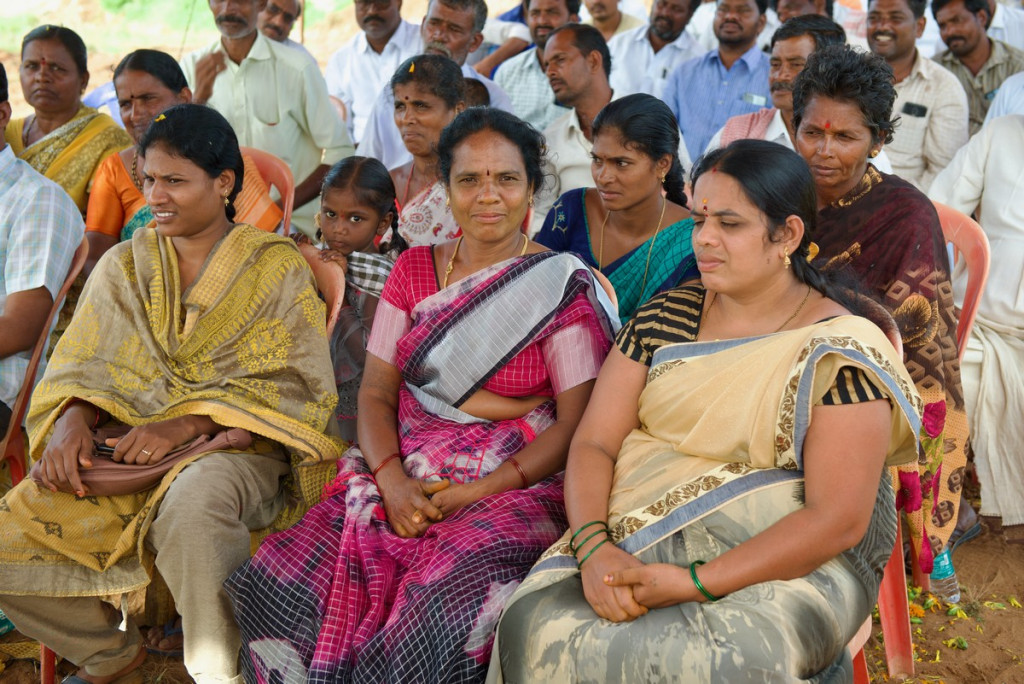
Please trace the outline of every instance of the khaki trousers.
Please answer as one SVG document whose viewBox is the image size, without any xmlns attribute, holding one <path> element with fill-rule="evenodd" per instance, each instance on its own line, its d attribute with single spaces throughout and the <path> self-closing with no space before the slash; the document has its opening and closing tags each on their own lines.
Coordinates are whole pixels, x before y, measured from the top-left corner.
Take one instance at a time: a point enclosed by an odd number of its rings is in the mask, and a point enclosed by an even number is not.
<svg viewBox="0 0 1024 684">
<path fill-rule="evenodd" d="M 182 619 L 185 667 L 196 682 L 243 682 L 237 671 L 240 637 L 229 601 L 222 587 L 223 581 L 250 556 L 250 531 L 270 525 L 284 503 L 279 481 L 289 470 L 286 454 L 280 451 L 272 454 L 209 454 L 185 468 L 172 484 L 161 503 L 145 542 L 156 554 L 156 566 L 169 588 Z M 74 598 L 0 595 L 0 606 L 20 632 L 41 642 L 94 676 L 108 676 L 126 667 L 135 658 L 142 643 L 138 629 L 129 619 L 126 631 L 121 631 L 122 612 L 97 597 Z"/>
</svg>

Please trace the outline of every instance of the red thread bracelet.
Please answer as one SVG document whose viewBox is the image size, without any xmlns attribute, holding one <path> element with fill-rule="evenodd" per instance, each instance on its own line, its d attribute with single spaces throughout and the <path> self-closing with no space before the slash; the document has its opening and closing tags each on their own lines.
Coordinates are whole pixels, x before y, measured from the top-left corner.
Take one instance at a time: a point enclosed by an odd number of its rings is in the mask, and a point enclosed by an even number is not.
<svg viewBox="0 0 1024 684">
<path fill-rule="evenodd" d="M 380 471 L 391 461 L 394 459 L 399 458 L 400 454 L 399 452 L 394 452 L 382 461 L 377 467 L 372 470 L 372 476 L 375 480 Z"/>
<path fill-rule="evenodd" d="M 522 480 L 523 485 L 522 489 L 529 488 L 529 482 L 527 477 L 523 469 L 517 460 L 511 455 L 507 460 L 514 466 Z"/>
<path fill-rule="evenodd" d="M 96 412 L 94 422 L 90 429 L 91 431 L 95 431 L 99 425 L 101 414 L 101 410 L 85 400 L 76 397 L 71 399 L 62 409 L 58 417 L 63 417 L 66 412 L 74 405 L 81 404 L 87 405 L 93 408 Z"/>
</svg>

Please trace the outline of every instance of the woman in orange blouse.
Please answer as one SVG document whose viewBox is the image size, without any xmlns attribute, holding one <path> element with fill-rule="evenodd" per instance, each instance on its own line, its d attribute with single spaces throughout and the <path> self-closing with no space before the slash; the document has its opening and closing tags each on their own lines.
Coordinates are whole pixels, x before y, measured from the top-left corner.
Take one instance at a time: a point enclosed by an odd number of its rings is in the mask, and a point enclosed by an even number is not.
<svg viewBox="0 0 1024 684">
<path fill-rule="evenodd" d="M 149 224 L 154 218 L 142 194 L 142 169 L 144 160 L 134 146 L 106 159 L 96 170 L 86 216 L 87 236 L 90 250 L 85 269 L 88 274 L 105 252 L 120 241 L 130 239 L 136 229 Z M 168 54 L 155 50 L 141 49 L 128 54 L 114 70 L 114 81 L 123 123 L 133 141 L 137 143 L 155 117 L 171 106 L 191 102 L 192 94 L 177 62 Z M 251 158 L 244 156 L 244 176 L 242 189 L 235 201 L 238 221 L 251 224 L 268 232 L 276 229 L 282 218 L 282 212 L 270 197 L 268 188 Z"/>
</svg>

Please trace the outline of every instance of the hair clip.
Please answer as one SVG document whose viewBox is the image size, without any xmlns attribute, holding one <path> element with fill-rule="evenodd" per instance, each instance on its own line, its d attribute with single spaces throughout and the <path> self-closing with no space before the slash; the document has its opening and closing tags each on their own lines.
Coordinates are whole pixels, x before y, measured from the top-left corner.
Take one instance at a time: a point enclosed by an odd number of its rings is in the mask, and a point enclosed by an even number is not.
<svg viewBox="0 0 1024 684">
<path fill-rule="evenodd" d="M 819 246 L 815 242 L 811 241 L 808 245 L 808 253 L 806 259 L 809 262 L 813 261 L 814 258 L 818 255 L 819 251 Z"/>
<path fill-rule="evenodd" d="M 167 118 L 165 114 L 161 113 L 154 120 L 154 122 L 159 122 L 164 120 Z"/>
</svg>

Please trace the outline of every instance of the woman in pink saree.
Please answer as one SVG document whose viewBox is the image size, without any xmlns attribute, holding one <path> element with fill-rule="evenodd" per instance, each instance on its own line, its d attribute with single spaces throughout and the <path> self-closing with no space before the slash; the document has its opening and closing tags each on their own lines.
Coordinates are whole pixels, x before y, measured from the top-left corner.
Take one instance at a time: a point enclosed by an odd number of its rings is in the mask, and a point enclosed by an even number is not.
<svg viewBox="0 0 1024 684">
<path fill-rule="evenodd" d="M 325 497 L 295 528 L 269 538 L 254 558 L 227 581 L 243 636 L 243 671 L 248 681 L 371 682 L 464 682 L 484 679 L 496 624 L 505 601 L 546 547 L 565 529 L 561 476 L 569 443 L 609 345 L 613 318 L 603 313 L 591 271 L 576 257 L 546 251 L 519 231 L 540 178 L 541 135 L 508 113 L 476 107 L 459 115 L 442 136 L 441 170 L 462 238 L 432 247 L 415 247 L 402 254 L 388 279 L 375 317 L 359 399 L 358 446 L 347 452 Z"/>
</svg>

